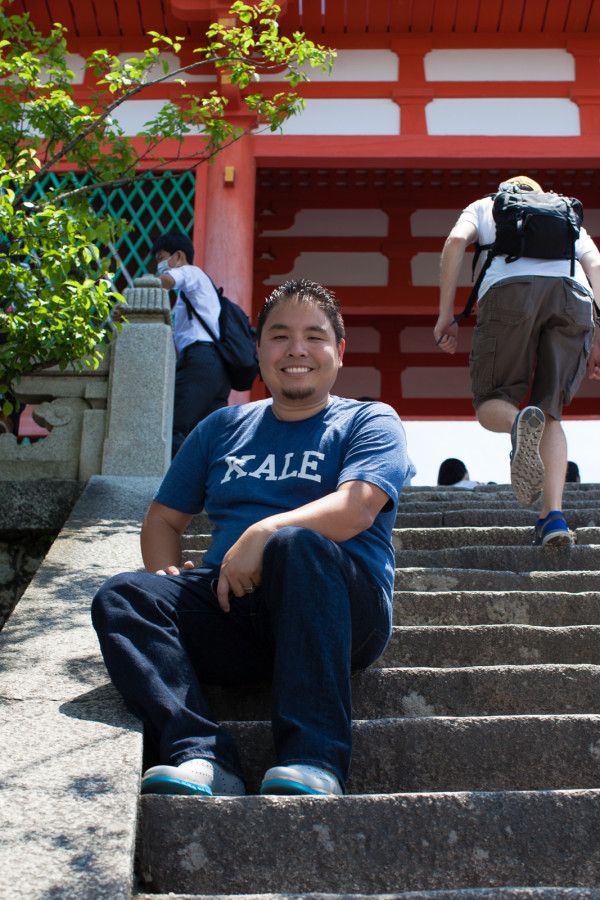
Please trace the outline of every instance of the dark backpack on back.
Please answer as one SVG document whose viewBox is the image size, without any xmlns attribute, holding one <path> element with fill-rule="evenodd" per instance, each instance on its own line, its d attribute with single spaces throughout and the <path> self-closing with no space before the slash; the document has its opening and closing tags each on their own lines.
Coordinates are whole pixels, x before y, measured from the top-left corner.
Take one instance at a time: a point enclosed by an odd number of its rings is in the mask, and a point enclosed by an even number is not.
<svg viewBox="0 0 600 900">
<path fill-rule="evenodd" d="M 219 317 L 219 326 L 220 338 L 218 339 L 202 317 L 193 306 L 183 291 L 179 292 L 186 305 L 189 319 L 193 314 L 201 323 L 214 342 L 229 375 L 234 390 L 241 391 L 250 390 L 259 372 L 259 366 L 256 348 L 256 330 L 251 324 L 245 312 L 234 302 L 224 295 L 222 287 L 218 288 L 213 284 L 219 298 L 221 309 Z"/>
<path fill-rule="evenodd" d="M 571 277 L 574 273 L 575 259 L 575 246 L 583 220 L 583 207 L 579 200 L 551 192 L 522 190 L 518 185 L 503 183 L 497 194 L 487 195 L 493 197 L 493 216 L 496 227 L 496 237 L 493 244 L 481 245 L 476 242 L 473 263 L 473 274 L 481 252 L 488 251 L 486 260 L 474 285 L 464 310 L 456 318 L 453 324 L 470 314 L 477 299 L 478 292 L 486 272 L 494 258 L 501 255 L 506 257 L 506 262 L 511 263 L 522 257 L 542 259 L 569 259 L 571 263 Z"/>
<path fill-rule="evenodd" d="M 574 272 L 575 246 L 583 220 L 583 209 L 580 201 L 551 192 L 514 190 L 516 186 L 508 185 L 494 196 L 493 215 L 496 226 L 496 237 L 491 249 L 493 256 L 505 255 L 507 264 L 522 257 L 544 259 L 571 259 L 571 276 Z"/>
</svg>

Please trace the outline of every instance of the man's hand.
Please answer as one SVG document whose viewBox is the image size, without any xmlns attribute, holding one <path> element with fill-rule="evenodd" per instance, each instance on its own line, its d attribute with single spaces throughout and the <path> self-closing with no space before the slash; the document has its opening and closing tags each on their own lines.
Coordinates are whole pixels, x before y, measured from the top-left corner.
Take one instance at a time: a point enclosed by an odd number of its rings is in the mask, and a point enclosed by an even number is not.
<svg viewBox="0 0 600 900">
<path fill-rule="evenodd" d="M 268 527 L 264 520 L 249 527 L 229 550 L 224 557 L 221 567 L 217 590 L 218 601 L 222 609 L 226 612 L 230 610 L 229 595 L 230 590 L 236 597 L 243 597 L 246 593 L 250 593 L 261 584 L 264 546 L 275 529 Z"/>
<path fill-rule="evenodd" d="M 587 361 L 587 372 L 590 379 L 600 380 L 600 332 L 597 332 Z"/>
<path fill-rule="evenodd" d="M 190 561 L 186 561 L 181 569 L 176 566 L 172 565 L 167 567 L 166 570 L 161 569 L 157 570 L 155 574 L 162 575 L 177 575 L 181 574 L 181 571 L 193 569 L 196 566 Z"/>
<path fill-rule="evenodd" d="M 219 603 L 225 611 L 229 611 L 229 591 L 239 598 L 261 584 L 264 547 L 267 541 L 278 529 L 290 526 L 297 526 L 311 529 L 338 543 L 348 540 L 357 534 L 371 527 L 376 517 L 389 500 L 388 494 L 375 485 L 361 481 L 349 481 L 340 485 L 336 491 L 295 509 L 273 515 L 250 526 L 230 549 L 223 559 L 217 591 Z"/>
<path fill-rule="evenodd" d="M 440 315 L 434 329 L 434 339 L 441 350 L 452 355 L 456 352 L 458 344 L 458 324 L 452 324 L 453 318 L 444 315 Z"/>
</svg>

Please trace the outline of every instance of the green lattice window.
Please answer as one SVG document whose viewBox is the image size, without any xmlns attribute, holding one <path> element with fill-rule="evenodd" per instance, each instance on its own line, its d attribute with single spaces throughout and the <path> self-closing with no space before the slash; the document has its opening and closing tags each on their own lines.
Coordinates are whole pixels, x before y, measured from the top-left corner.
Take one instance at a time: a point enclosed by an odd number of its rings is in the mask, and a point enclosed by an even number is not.
<svg viewBox="0 0 600 900">
<path fill-rule="evenodd" d="M 116 188 L 110 192 L 96 191 L 90 196 L 90 202 L 97 212 L 104 212 L 132 223 L 133 227 L 110 249 L 115 259 L 112 269 L 115 273 L 115 287 L 121 291 L 136 278 L 153 270 L 150 249 L 154 241 L 160 234 L 173 231 L 182 233 L 193 239 L 195 176 L 191 171 L 179 174 L 173 174 L 168 178 L 152 178 Z M 49 186 L 56 186 L 67 177 L 75 185 L 87 183 L 88 176 L 81 178 L 75 173 L 49 173 L 37 191 L 37 196 L 42 195 Z"/>
</svg>

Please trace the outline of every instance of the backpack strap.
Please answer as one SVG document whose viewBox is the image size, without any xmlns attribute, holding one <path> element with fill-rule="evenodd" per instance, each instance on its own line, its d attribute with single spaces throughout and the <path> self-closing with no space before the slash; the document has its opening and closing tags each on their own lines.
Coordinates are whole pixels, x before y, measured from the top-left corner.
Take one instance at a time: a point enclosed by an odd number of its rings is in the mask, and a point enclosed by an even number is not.
<svg viewBox="0 0 600 900">
<path fill-rule="evenodd" d="M 205 320 L 198 312 L 182 289 L 181 288 L 179 293 L 181 298 L 185 304 L 187 311 L 188 319 L 191 319 L 192 315 L 196 317 L 210 336 L 215 344 L 218 344 L 218 339 L 216 335 L 209 326 Z M 217 289 L 211 279 L 209 278 L 218 297 L 221 306 L 222 294 L 222 288 Z"/>
<path fill-rule="evenodd" d="M 479 289 L 486 273 L 495 255 L 492 248 L 493 244 L 481 245 L 475 241 L 475 252 L 472 269 L 474 276 L 474 271 L 481 252 L 487 250 L 488 254 L 470 294 L 466 304 L 462 312 L 457 315 L 447 328 L 449 328 L 456 324 L 461 320 L 470 315 L 477 299 Z M 444 332 L 436 343 L 436 347 L 441 342 L 446 332 Z"/>
</svg>

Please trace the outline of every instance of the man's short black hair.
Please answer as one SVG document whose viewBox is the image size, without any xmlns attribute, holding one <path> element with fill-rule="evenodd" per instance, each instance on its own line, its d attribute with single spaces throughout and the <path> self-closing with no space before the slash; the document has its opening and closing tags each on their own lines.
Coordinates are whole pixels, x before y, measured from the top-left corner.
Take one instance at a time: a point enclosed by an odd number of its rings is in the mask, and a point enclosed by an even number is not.
<svg viewBox="0 0 600 900">
<path fill-rule="evenodd" d="M 437 481 L 438 485 L 450 486 L 454 485 L 463 479 L 467 471 L 466 467 L 461 460 L 454 458 L 448 458 L 441 463 L 439 470 Z"/>
<path fill-rule="evenodd" d="M 305 278 L 287 282 L 274 290 L 272 294 L 266 299 L 259 313 L 257 325 L 257 341 L 260 343 L 263 328 L 267 317 L 273 308 L 283 302 L 290 300 L 313 303 L 326 315 L 333 329 L 338 347 L 340 343 L 345 337 L 345 330 L 339 304 L 333 293 L 319 284 L 310 281 Z"/>
<path fill-rule="evenodd" d="M 172 254 L 179 250 L 183 251 L 186 257 L 188 264 L 192 264 L 194 255 L 194 248 L 190 239 L 185 235 L 178 233 L 167 233 L 158 238 L 152 246 L 151 253 L 153 257 L 161 250 L 165 250 Z"/>
</svg>

